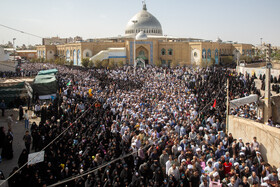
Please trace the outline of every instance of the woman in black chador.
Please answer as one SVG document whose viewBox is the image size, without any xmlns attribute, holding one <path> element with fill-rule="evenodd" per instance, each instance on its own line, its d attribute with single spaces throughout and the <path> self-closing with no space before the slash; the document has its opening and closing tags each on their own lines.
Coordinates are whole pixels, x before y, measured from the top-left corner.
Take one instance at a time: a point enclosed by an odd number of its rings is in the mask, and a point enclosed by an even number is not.
<svg viewBox="0 0 280 187">
<path fill-rule="evenodd" d="M 10 129 L 9 129 L 5 139 L 4 145 L 2 151 L 2 157 L 8 159 L 12 159 L 13 157 L 13 146 L 12 148 L 13 140 L 13 134 Z"/>
</svg>

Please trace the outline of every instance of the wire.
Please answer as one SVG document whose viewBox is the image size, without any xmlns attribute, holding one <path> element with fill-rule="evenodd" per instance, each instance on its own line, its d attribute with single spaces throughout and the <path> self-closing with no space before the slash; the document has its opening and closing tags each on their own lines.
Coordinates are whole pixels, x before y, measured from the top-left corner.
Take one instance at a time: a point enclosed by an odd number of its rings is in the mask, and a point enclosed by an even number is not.
<svg viewBox="0 0 280 187">
<path fill-rule="evenodd" d="M 136 153 L 138 152 L 136 151 L 133 152 L 128 154 L 106 163 L 106 164 L 103 165 L 96 168 L 85 173 L 80 175 L 76 175 L 75 177 L 69 178 L 59 182 L 55 183 L 51 185 L 49 185 L 49 187 L 53 187 L 67 182 L 71 181 L 75 179 L 80 178 L 91 173 L 95 172 L 95 171 L 104 167 L 117 161 L 127 157 Z M 227 86 L 225 84 L 220 90 L 216 96 L 212 101 L 218 97 L 223 89 Z M 206 106 L 207 108 L 210 103 L 211 105 L 211 102 L 207 104 L 199 113 L 206 109 Z M 152 144 L 152 143 L 149 144 L 143 147 L 143 149 Z"/>
<path fill-rule="evenodd" d="M 19 30 L 5 25 L 1 24 L 0 25 L 1 26 L 7 28 L 11 30 L 12 30 L 25 34 L 39 38 L 43 38 L 43 37 L 33 34 Z"/>
<path fill-rule="evenodd" d="M 133 152 L 132 152 L 121 157 L 119 157 L 96 168 L 85 173 L 80 175 L 76 175 L 75 177 L 69 178 L 59 182 L 55 183 L 51 185 L 48 186 L 50 187 L 56 186 L 58 185 L 71 181 L 75 179 L 80 178 L 91 173 L 95 172 L 95 171 L 104 167 L 117 161 L 125 158 L 134 154 L 138 152 L 139 151 L 135 151 Z M 151 142 L 153 143 L 149 143 L 149 144 L 144 146 L 143 149 L 144 149 L 149 146 L 153 144 L 154 143 L 156 142 Z"/>
<path fill-rule="evenodd" d="M 29 160 L 22 166 L 12 174 L 0 184 L 0 186 L 2 185 L 17 173 L 28 164 L 28 162 L 32 161 L 34 159 L 39 155 L 41 151 L 45 150 L 47 148 L 62 135 L 71 127 L 76 123 L 77 123 L 78 120 L 86 114 L 93 105 L 92 103 L 87 110 L 81 115 L 70 125 L 61 133 L 55 138 L 47 145 L 33 157 L 33 158 Z"/>
</svg>

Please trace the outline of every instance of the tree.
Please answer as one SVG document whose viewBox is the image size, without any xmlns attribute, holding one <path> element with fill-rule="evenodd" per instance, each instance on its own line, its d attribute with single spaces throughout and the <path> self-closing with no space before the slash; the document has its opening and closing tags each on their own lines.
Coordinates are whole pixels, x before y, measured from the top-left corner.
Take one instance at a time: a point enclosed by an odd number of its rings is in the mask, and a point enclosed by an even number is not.
<svg viewBox="0 0 280 187">
<path fill-rule="evenodd" d="M 103 68 L 107 68 L 109 63 L 110 62 L 106 59 L 102 61 L 102 66 Z"/>
<path fill-rule="evenodd" d="M 35 58 L 31 58 L 30 61 L 30 63 L 35 63 L 37 60 Z"/>
<path fill-rule="evenodd" d="M 91 68 L 94 66 L 94 62 L 91 60 L 90 59 L 88 67 Z"/>
<path fill-rule="evenodd" d="M 280 60 L 280 50 L 274 50 L 276 51 L 272 52 L 271 56 L 273 60 Z"/>
<path fill-rule="evenodd" d="M 240 61 L 243 60 L 247 63 L 248 63 L 252 62 L 252 58 L 249 56 L 243 55 L 240 57 Z"/>
<path fill-rule="evenodd" d="M 86 69 L 89 65 L 89 61 L 90 62 L 89 58 L 83 58 L 82 60 L 82 64 Z"/>
<path fill-rule="evenodd" d="M 124 62 L 122 61 L 118 61 L 117 64 L 118 67 L 121 68 L 124 66 Z"/>
<path fill-rule="evenodd" d="M 225 64 L 229 64 L 233 62 L 233 57 L 231 56 L 225 56 L 222 60 Z"/>
</svg>

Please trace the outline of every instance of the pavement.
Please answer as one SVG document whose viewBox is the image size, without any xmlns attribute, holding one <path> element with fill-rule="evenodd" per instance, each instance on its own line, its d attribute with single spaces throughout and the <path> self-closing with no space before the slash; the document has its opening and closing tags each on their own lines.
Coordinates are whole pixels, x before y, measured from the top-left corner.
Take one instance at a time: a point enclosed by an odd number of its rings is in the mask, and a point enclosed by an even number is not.
<svg viewBox="0 0 280 187">
<path fill-rule="evenodd" d="M 12 125 L 13 139 L 13 159 L 9 160 L 3 158 L 1 163 L 0 164 L 0 169 L 4 174 L 5 178 L 7 178 L 10 174 L 14 167 L 18 167 L 18 159 L 22 151 L 25 147 L 23 139 L 23 137 L 25 134 L 24 120 L 19 121 L 19 113 L 18 109 L 13 109 L 9 110 L 5 110 L 5 116 L 0 115 L 0 127 L 3 126 L 5 130 L 6 133 L 8 129 L 7 122 L 7 117 L 11 114 L 13 114 L 13 119 L 14 121 Z M 29 124 L 30 122 L 29 129 L 34 120 L 37 124 L 39 124 L 40 118 L 35 118 L 37 119 L 29 119 Z M 32 111 L 28 110 L 29 117 L 31 117 Z M 0 155 L 2 152 L 2 148 L 0 148 Z M 24 106 L 24 112 L 26 108 Z M 0 114 L 2 114 L 2 111 L 0 111 Z M 31 153 L 35 151 L 31 150 Z"/>
</svg>

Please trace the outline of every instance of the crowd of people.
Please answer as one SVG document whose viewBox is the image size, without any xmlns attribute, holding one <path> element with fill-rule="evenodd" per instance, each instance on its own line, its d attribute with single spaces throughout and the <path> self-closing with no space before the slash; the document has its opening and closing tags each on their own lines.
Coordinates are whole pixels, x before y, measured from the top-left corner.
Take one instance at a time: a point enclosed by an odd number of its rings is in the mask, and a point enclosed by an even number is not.
<svg viewBox="0 0 280 187">
<path fill-rule="evenodd" d="M 59 65 L 57 77 L 59 87 L 58 96 L 49 103 L 37 104 L 36 114 L 41 116 L 40 124 L 33 123 L 30 128 L 32 140 L 31 150 L 39 151 L 57 137 L 60 137 L 45 149 L 44 161 L 36 164 L 24 166 L 19 173 L 15 171 L 27 162 L 29 150 L 24 149 L 19 159 L 18 166 L 14 168 L 8 181 L 9 186 L 45 186 L 69 179 L 58 186 L 88 187 L 95 186 L 141 186 L 164 187 L 177 186 L 206 187 L 213 183 L 225 186 L 277 186 L 279 182 L 279 173 L 263 160 L 256 137 L 250 142 L 243 142 L 241 138 L 236 139 L 225 132 L 226 106 L 226 81 L 228 77 L 230 84 L 229 90 L 231 99 L 240 98 L 253 93 L 259 93 L 251 79 L 247 79 L 233 71 L 221 68 L 185 68 L 165 69 L 150 67 L 143 69 L 137 69 L 136 74 L 128 67 L 115 70 L 99 69 L 72 69 Z M 66 132 L 59 136 L 67 128 Z"/>
</svg>

